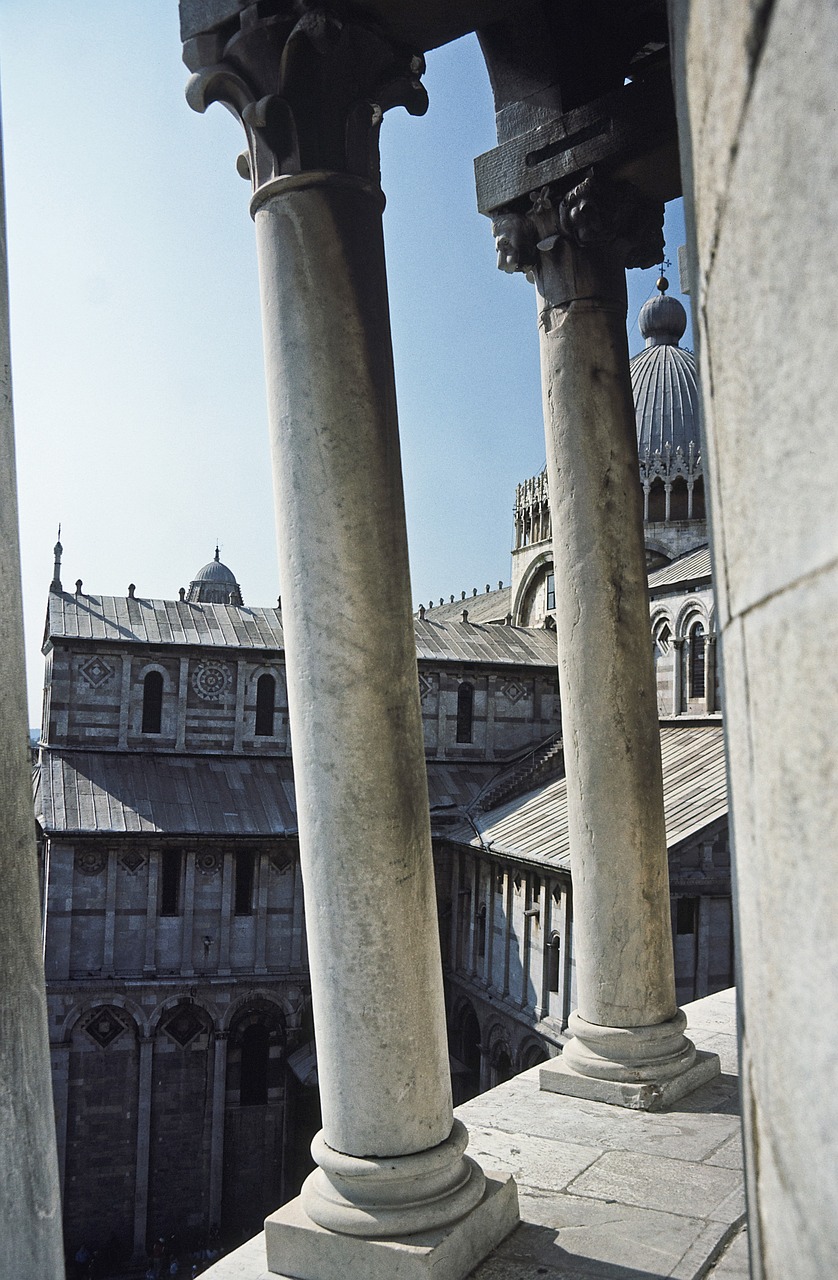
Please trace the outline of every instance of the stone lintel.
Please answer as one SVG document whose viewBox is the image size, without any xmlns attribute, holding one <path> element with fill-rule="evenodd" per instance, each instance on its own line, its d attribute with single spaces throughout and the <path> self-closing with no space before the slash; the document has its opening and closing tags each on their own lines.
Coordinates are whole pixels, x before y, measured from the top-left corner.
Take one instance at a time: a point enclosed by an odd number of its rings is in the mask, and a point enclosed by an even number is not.
<svg viewBox="0 0 838 1280">
<path fill-rule="evenodd" d="M 517 1189 L 510 1174 L 490 1174 L 486 1175 L 486 1190 L 480 1203 L 468 1214 L 447 1229 L 400 1238 L 370 1239 L 331 1232 L 313 1222 L 303 1210 L 299 1196 L 265 1219 L 265 1238 L 269 1275 L 285 1280 L 463 1280 L 519 1223 Z"/>
<path fill-rule="evenodd" d="M 613 93 L 556 117 L 553 121 L 513 138 L 474 159 L 478 210 L 488 216 L 515 205 L 552 182 L 567 190 L 586 176 L 592 166 L 605 166 L 608 171 L 633 182 L 650 197 L 664 202 L 681 194 L 677 139 L 671 86 L 666 74 L 628 85 Z"/>
<path fill-rule="evenodd" d="M 541 1090 L 643 1111 L 663 1111 L 683 1097 L 720 1074 L 720 1060 L 717 1054 L 698 1050 L 694 1061 L 688 1069 L 673 1078 L 664 1081 L 631 1083 L 598 1079 L 582 1075 L 571 1067 L 559 1056 L 540 1068 L 539 1081 Z"/>
</svg>

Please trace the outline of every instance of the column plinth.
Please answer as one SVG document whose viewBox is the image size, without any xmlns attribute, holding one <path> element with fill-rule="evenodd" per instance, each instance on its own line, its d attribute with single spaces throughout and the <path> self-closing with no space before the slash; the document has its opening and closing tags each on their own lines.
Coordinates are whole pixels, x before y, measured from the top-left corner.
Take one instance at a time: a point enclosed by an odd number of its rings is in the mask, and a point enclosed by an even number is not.
<svg viewBox="0 0 838 1280">
<path fill-rule="evenodd" d="M 500 1179 L 490 1198 L 483 1173 L 464 1153 L 468 1135 L 453 1119 L 424 754 L 410 588 L 376 146 L 381 111 L 398 102 L 422 110 L 421 59 L 392 52 L 375 32 L 330 18 L 326 32 L 306 13 L 297 22 L 257 21 L 230 39 L 218 65 L 196 69 L 189 92 L 194 107 L 219 99 L 239 115 L 246 128 L 259 268 L 290 721 L 323 1128 L 311 1146 L 317 1166 L 298 1197 L 265 1222 L 269 1269 L 296 1277 L 426 1275 L 452 1280 L 466 1275 L 517 1222 L 517 1196 L 511 1178 Z M 269 61 L 273 69 L 263 85 L 256 80 Z M 489 1231 L 484 1220 L 488 1198 L 493 1204 Z"/>
<path fill-rule="evenodd" d="M 533 198 L 530 213 L 514 212 L 494 219 L 501 268 L 529 271 L 537 284 L 545 428 L 552 519 L 559 671 L 564 734 L 579 1009 L 568 1024 L 577 1038 L 539 1074 L 543 1088 L 635 1107 L 659 1106 L 674 1095 L 676 1078 L 682 1093 L 702 1082 L 713 1065 L 699 1064 L 676 1006 L 656 684 L 652 657 L 635 418 L 626 332 L 625 266 L 654 264 L 662 256 L 662 208 L 651 205 L 629 186 L 592 177 L 562 196 L 545 188 Z"/>
</svg>

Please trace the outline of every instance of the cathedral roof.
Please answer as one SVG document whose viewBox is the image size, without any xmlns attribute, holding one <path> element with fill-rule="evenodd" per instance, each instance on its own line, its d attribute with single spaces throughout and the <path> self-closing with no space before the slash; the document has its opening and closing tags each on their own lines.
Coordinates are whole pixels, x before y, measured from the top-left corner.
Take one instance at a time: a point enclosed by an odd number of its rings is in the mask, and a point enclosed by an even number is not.
<svg viewBox="0 0 838 1280">
<path fill-rule="evenodd" d="M 686 455 L 692 443 L 696 454 L 700 452 L 698 379 L 694 354 L 678 346 L 686 327 L 686 313 L 681 303 L 663 292 L 645 303 L 638 321 L 646 346 L 630 363 L 632 387 L 635 404 L 639 455 L 641 460 L 670 448 L 673 454 L 679 449 Z"/>
<path fill-rule="evenodd" d="M 661 725 L 661 749 L 667 845 L 671 848 L 727 814 L 728 807 L 723 732 L 721 724 L 695 725 Z M 496 853 L 548 866 L 570 869 L 567 779 L 562 777 L 506 802 L 483 814 L 472 807 L 470 820 L 447 832 L 447 839 Z"/>
</svg>

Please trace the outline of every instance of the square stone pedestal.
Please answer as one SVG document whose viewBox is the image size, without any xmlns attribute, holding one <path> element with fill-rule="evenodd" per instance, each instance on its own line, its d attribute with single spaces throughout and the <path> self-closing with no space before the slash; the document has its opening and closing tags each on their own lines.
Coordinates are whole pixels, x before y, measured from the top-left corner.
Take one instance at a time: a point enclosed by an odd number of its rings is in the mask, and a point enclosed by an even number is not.
<svg viewBox="0 0 838 1280">
<path fill-rule="evenodd" d="M 656 1083 L 628 1083 L 603 1080 L 582 1075 L 566 1065 L 561 1055 L 540 1067 L 539 1083 L 541 1091 L 548 1091 L 643 1111 L 657 1111 L 665 1109 L 679 1099 L 720 1074 L 720 1061 L 717 1054 L 698 1050 L 693 1064 L 678 1076 Z"/>
<path fill-rule="evenodd" d="M 517 1188 L 510 1174 L 486 1174 L 486 1190 L 481 1202 L 467 1215 L 447 1229 L 398 1239 L 370 1239 L 331 1232 L 314 1223 L 304 1212 L 297 1197 L 265 1220 L 265 1241 L 270 1276 L 289 1280 L 463 1280 L 519 1223 Z"/>
</svg>

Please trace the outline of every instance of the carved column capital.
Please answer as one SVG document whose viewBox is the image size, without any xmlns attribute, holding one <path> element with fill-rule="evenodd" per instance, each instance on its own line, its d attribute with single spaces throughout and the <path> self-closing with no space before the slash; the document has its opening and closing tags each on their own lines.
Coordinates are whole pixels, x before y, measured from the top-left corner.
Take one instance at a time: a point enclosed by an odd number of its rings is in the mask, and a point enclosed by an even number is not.
<svg viewBox="0 0 838 1280">
<path fill-rule="evenodd" d="M 239 173 L 250 178 L 255 192 L 275 178 L 313 171 L 343 173 L 379 184 L 378 130 L 385 110 L 401 104 L 413 115 L 422 115 L 428 108 L 427 94 L 419 79 L 426 67 L 422 55 L 393 45 L 375 26 L 344 17 L 338 4 L 300 4 L 282 0 L 276 13 L 261 17 L 257 3 L 243 9 L 231 27 L 190 38 L 184 45 L 184 61 L 193 73 L 185 90 L 189 106 L 202 113 L 211 102 L 220 102 L 242 121 L 248 144 L 238 161 Z"/>
<path fill-rule="evenodd" d="M 522 271 L 535 281 L 547 305 L 557 305 L 585 297 L 611 298 L 618 303 L 624 298 L 624 270 L 631 267 L 650 267 L 663 257 L 663 204 L 649 199 L 629 183 L 593 173 L 562 195 L 554 186 L 546 186 L 530 196 L 530 210 L 505 210 L 492 219 L 500 269 L 510 272 Z"/>
</svg>

